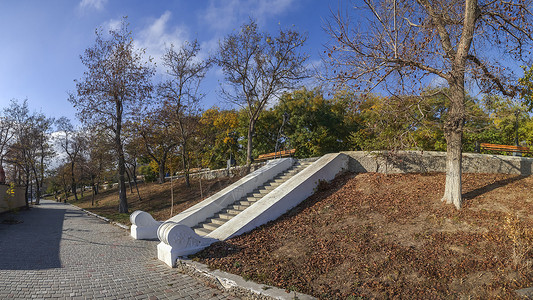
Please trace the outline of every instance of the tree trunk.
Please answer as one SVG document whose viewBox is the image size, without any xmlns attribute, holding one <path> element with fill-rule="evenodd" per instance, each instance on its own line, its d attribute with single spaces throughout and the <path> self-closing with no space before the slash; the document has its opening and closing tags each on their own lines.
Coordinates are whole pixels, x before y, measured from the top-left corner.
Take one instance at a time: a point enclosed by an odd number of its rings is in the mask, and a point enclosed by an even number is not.
<svg viewBox="0 0 533 300">
<path fill-rule="evenodd" d="M 139 190 L 138 185 L 136 173 L 136 164 L 135 162 L 132 166 L 132 176 L 133 180 L 137 193 L 139 201 L 142 201 Z"/>
<path fill-rule="evenodd" d="M 41 192 L 43 188 L 44 176 L 44 158 L 45 158 L 43 153 L 45 153 L 44 148 L 43 150 L 44 141 L 41 140 L 41 153 L 42 153 L 40 157 L 40 169 L 39 167 L 40 175 L 40 180 L 37 180 L 37 204 L 40 205 Z"/>
<path fill-rule="evenodd" d="M 124 155 L 122 151 L 122 147 L 118 147 L 120 148 L 119 161 L 118 165 L 119 169 L 119 174 L 118 178 L 119 184 L 119 213 L 128 213 L 127 192 L 127 190 L 125 182 L 125 166 Z"/>
<path fill-rule="evenodd" d="M 74 171 L 74 162 L 72 159 L 71 166 L 71 189 L 74 195 L 75 200 L 78 201 L 76 186 Z"/>
<path fill-rule="evenodd" d="M 30 183 L 29 185 L 30 189 L 29 195 L 30 199 L 30 203 L 33 204 L 33 184 Z"/>
<path fill-rule="evenodd" d="M 115 145 L 117 150 L 118 158 L 118 173 L 119 195 L 119 213 L 128 213 L 128 207 L 125 180 L 125 160 L 124 153 L 122 145 L 121 137 L 122 117 L 122 103 L 119 99 L 115 99 L 116 103 L 116 114 L 117 118 L 116 122 L 115 139 Z"/>
<path fill-rule="evenodd" d="M 95 176 L 93 175 L 91 175 L 91 189 L 92 193 L 91 202 L 91 206 L 94 206 L 94 202 L 96 193 L 95 178 Z"/>
<path fill-rule="evenodd" d="M 163 184 L 165 181 L 165 165 L 166 161 L 162 160 L 161 161 L 159 164 L 159 175 L 158 182 L 159 184 Z"/>
<path fill-rule="evenodd" d="M 26 175 L 25 190 L 25 197 L 26 209 L 29 209 L 29 201 L 28 192 L 29 182 L 29 178 L 28 171 Z"/>
<path fill-rule="evenodd" d="M 35 203 L 36 205 L 40 205 L 41 190 L 40 189 L 39 182 L 36 178 L 36 199 Z"/>
<path fill-rule="evenodd" d="M 247 158 L 246 169 L 245 169 L 247 174 L 250 173 L 252 161 L 252 155 L 253 141 L 252 141 L 255 129 L 255 120 L 251 119 L 250 122 L 248 132 L 247 151 Z"/>
<path fill-rule="evenodd" d="M 465 113 L 464 100 L 465 96 L 464 85 L 464 75 L 462 76 L 456 76 L 460 78 L 455 80 L 450 80 L 450 104 L 449 113 L 444 128 L 447 145 L 446 168 L 446 177 L 444 194 L 442 200 L 450 204 L 453 203 L 459 210 L 462 205 L 462 184 L 461 180 L 462 174 L 462 143 L 463 129 L 465 121 Z"/>
<path fill-rule="evenodd" d="M 130 189 L 130 193 L 133 194 L 133 190 L 132 181 L 130 173 L 129 168 L 126 168 L 126 173 L 128 180 L 128 185 Z"/>
<path fill-rule="evenodd" d="M 184 172 L 184 174 L 186 185 L 189 189 L 191 187 L 190 183 L 189 168 L 187 153 L 186 145 L 185 141 L 182 145 L 182 161 Z"/>
<path fill-rule="evenodd" d="M 93 183 L 92 187 L 91 192 L 92 190 L 91 205 L 92 206 L 94 206 L 95 196 L 95 187 Z"/>
<path fill-rule="evenodd" d="M 68 186 L 65 186 L 64 184 L 64 197 L 65 195 L 64 202 L 66 203 L 68 199 L 69 194 L 68 190 Z"/>
<path fill-rule="evenodd" d="M 41 189 L 42 184 L 37 175 L 35 168 L 33 168 L 33 172 L 35 177 L 36 187 L 36 199 L 35 203 L 36 205 L 40 205 Z"/>
<path fill-rule="evenodd" d="M 140 195 L 140 191 L 139 190 L 137 181 L 135 177 L 135 174 L 134 176 L 134 182 L 138 197 L 139 201 L 142 201 L 142 199 Z"/>
<path fill-rule="evenodd" d="M 454 204 L 458 210 L 462 205 L 462 151 L 461 145 L 462 143 L 462 133 L 456 132 L 452 132 L 448 134 L 447 141 L 446 170 L 446 176 L 444 196 L 443 196 L 442 200 L 447 202 L 449 204 Z"/>
</svg>

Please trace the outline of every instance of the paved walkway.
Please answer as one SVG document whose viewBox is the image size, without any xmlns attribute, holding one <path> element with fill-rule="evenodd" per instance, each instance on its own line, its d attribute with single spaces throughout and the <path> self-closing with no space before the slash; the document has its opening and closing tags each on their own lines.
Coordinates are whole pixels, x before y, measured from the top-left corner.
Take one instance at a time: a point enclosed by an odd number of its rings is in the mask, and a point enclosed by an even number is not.
<svg viewBox="0 0 533 300">
<path fill-rule="evenodd" d="M 42 201 L 41 206 L 36 206 L 29 211 L 22 211 L 14 217 L 24 222 L 14 225 L 0 224 L 0 299 L 55 299 L 236 299 L 216 289 L 207 287 L 193 278 L 168 267 L 157 259 L 156 241 L 136 241 L 124 230 L 88 215 L 73 206 L 49 201 Z M 8 216 L 0 215 L 0 222 Z"/>
</svg>

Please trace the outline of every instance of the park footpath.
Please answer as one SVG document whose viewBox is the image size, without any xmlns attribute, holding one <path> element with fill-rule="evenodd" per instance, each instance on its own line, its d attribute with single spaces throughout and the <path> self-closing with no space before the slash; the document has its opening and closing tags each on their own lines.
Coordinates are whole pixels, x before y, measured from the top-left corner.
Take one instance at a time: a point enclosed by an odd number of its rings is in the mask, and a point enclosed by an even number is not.
<svg viewBox="0 0 533 300">
<path fill-rule="evenodd" d="M 0 299 L 237 299 L 230 295 L 201 283 L 196 279 L 170 268 L 157 259 L 156 241 L 133 240 L 125 230 L 88 215 L 80 209 L 72 205 L 43 200 L 39 206 L 35 206 L 28 211 L 0 215 Z M 15 224 L 1 222 L 9 217 L 22 222 Z"/>
</svg>

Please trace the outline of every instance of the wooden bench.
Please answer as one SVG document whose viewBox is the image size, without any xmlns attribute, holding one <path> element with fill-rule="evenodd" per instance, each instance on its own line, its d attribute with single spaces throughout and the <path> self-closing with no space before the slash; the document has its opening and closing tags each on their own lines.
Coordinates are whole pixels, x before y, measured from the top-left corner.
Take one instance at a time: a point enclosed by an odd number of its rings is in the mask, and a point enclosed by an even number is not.
<svg viewBox="0 0 533 300">
<path fill-rule="evenodd" d="M 291 149 L 289 150 L 285 150 L 271 153 L 263 154 L 259 155 L 257 159 L 255 159 L 259 161 L 262 160 L 266 160 L 270 159 L 275 158 L 285 157 L 294 155 L 294 154 L 296 150 L 295 149 Z"/>
<path fill-rule="evenodd" d="M 481 143 L 481 148 L 487 150 L 492 151 L 511 152 L 528 153 L 532 153 L 531 149 L 528 147 L 520 146 L 504 145 L 485 143 Z"/>
</svg>

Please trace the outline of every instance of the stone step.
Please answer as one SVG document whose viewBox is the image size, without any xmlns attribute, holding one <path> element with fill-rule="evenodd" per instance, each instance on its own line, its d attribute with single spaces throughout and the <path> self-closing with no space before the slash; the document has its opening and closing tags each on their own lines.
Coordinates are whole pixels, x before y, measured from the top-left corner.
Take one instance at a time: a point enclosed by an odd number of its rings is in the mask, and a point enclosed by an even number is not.
<svg viewBox="0 0 533 300">
<path fill-rule="evenodd" d="M 224 213 L 219 213 L 215 214 L 215 217 L 218 218 L 222 218 L 228 220 L 229 220 L 236 216 L 238 214 Z"/>
<path fill-rule="evenodd" d="M 277 186 L 266 185 L 262 188 L 268 191 L 269 192 L 275 189 Z"/>
<path fill-rule="evenodd" d="M 254 197 L 253 195 L 249 195 L 242 198 L 244 199 L 243 201 L 255 202 L 262 198 L 263 197 Z"/>
<path fill-rule="evenodd" d="M 209 221 L 210 222 L 214 224 L 221 225 L 222 225 L 228 221 L 230 220 L 228 219 L 222 218 L 218 217 L 220 218 L 212 218 L 208 219 Z"/>
<path fill-rule="evenodd" d="M 276 182 L 272 180 L 273 181 L 270 181 L 266 183 L 265 182 L 265 186 L 264 184 L 265 188 L 275 188 L 279 186 L 280 185 L 281 185 L 280 183 L 276 183 Z"/>
<path fill-rule="evenodd" d="M 240 201 L 238 201 L 234 204 L 245 206 L 249 206 L 255 203 L 257 201 L 242 200 Z"/>
<path fill-rule="evenodd" d="M 253 197 L 259 199 L 260 199 L 264 196 L 266 195 L 264 194 L 259 193 L 257 192 L 253 192 L 255 193 L 251 193 L 246 196 L 249 197 Z"/>
<path fill-rule="evenodd" d="M 237 210 L 230 208 L 225 208 L 223 212 L 224 213 L 235 215 L 239 214 L 239 213 L 243 211 L 241 210 Z"/>
<path fill-rule="evenodd" d="M 198 224 L 205 229 L 207 229 L 211 231 L 212 231 L 216 229 L 221 226 L 220 224 L 208 223 L 200 223 L 202 224 Z"/>
<path fill-rule="evenodd" d="M 199 235 L 204 236 L 215 230 L 249 207 L 286 181 L 310 165 L 312 162 L 299 163 L 299 162 L 291 167 L 291 168 L 279 174 L 254 190 L 238 200 L 224 208 L 212 217 L 194 227 L 194 231 Z"/>
<path fill-rule="evenodd" d="M 210 233 L 211 232 L 213 231 L 209 230 L 208 230 L 204 228 L 199 227 L 201 228 L 199 228 L 195 227 L 194 229 L 195 233 L 196 233 L 201 236 L 204 236 Z"/>
<path fill-rule="evenodd" d="M 232 204 L 231 206 L 230 204 L 230 209 L 241 211 L 242 211 L 249 207 L 250 206 Z"/>
<path fill-rule="evenodd" d="M 258 193 L 262 195 L 265 195 L 269 193 L 271 191 L 269 190 L 268 190 L 263 187 L 260 187 L 253 190 L 252 194 L 256 194 Z"/>
</svg>

